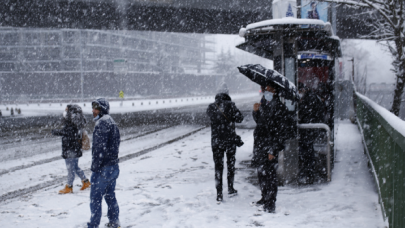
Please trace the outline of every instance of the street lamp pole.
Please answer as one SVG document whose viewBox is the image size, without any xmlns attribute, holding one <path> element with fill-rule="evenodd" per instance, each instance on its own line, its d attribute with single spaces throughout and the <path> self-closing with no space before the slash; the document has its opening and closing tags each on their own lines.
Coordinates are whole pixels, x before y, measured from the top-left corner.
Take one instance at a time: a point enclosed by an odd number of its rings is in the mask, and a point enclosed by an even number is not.
<svg viewBox="0 0 405 228">
<path fill-rule="evenodd" d="M 354 79 L 354 57 L 350 60 L 348 61 L 352 61 L 352 76 L 353 92 L 353 106 L 355 114 L 358 114 L 356 113 L 357 103 L 357 97 L 355 93 L 357 92 L 357 90 Z"/>
<path fill-rule="evenodd" d="M 347 60 L 352 62 L 352 78 L 353 84 L 355 82 L 354 79 L 354 71 L 355 73 L 354 68 L 354 57 L 350 60 Z"/>
</svg>

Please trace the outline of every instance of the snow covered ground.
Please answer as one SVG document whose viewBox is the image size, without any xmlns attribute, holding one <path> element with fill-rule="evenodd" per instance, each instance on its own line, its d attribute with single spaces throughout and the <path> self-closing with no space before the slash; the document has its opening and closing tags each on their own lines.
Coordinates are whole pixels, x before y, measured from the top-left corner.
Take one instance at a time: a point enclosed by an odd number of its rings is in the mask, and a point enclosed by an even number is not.
<svg viewBox="0 0 405 228">
<path fill-rule="evenodd" d="M 192 105 L 199 105 L 212 103 L 214 100 L 214 96 L 198 96 L 194 97 L 165 98 L 159 99 L 148 99 L 126 100 L 123 101 L 121 107 L 121 101 L 114 101 L 110 102 L 110 113 L 122 113 L 144 111 L 155 110 L 169 108 L 185 107 Z M 8 105 L 0 104 L 0 109 L 3 116 L 10 116 L 11 108 L 15 109 L 17 108 L 21 109 L 21 115 L 17 115 L 14 111 L 14 115 L 18 117 L 53 115 L 51 114 L 60 115 L 63 111 L 68 103 L 41 103 L 39 104 L 19 104 Z M 243 99 L 257 97 L 259 96 L 259 92 L 254 93 L 242 94 L 230 94 L 233 100 Z M 92 111 L 90 102 L 85 103 L 75 103 L 82 107 L 85 114 L 90 114 Z"/>
<path fill-rule="evenodd" d="M 237 170 L 235 188 L 239 189 L 239 195 L 232 198 L 226 197 L 221 205 L 217 205 L 215 200 L 214 169 L 210 144 L 210 129 L 206 128 L 193 135 L 144 155 L 120 163 L 120 176 L 117 182 L 116 192 L 120 208 L 120 219 L 123 227 L 240 227 L 259 226 L 285 228 L 294 227 L 322 228 L 327 227 L 350 227 L 381 228 L 387 226 L 382 217 L 377 194 L 367 167 L 367 160 L 363 152 L 360 134 L 356 126 L 347 121 L 342 121 L 336 126 L 338 130 L 336 137 L 337 155 L 331 183 L 318 184 L 302 187 L 287 186 L 279 188 L 276 214 L 264 213 L 248 204 L 260 198 L 260 190 L 247 181 L 252 172 L 239 162 L 250 159 L 253 145 L 253 131 L 248 129 L 237 129 L 246 144 L 237 151 Z M 58 196 L 57 191 L 65 184 L 56 182 L 53 186 L 25 196 L 0 202 L 0 227 L 84 227 L 90 217 L 89 200 L 89 190 L 79 192 L 79 186 L 75 185 L 73 194 Z M 20 187 L 25 187 L 49 178 L 50 175 L 62 175 L 66 172 L 63 159 L 20 172 L 13 172 L 0 176 L 0 195 Z M 146 138 L 123 142 L 120 149 L 122 155 L 136 151 L 162 139 L 171 139 L 173 133 L 180 135 L 188 131 L 195 130 L 196 126 L 183 126 Z M 84 169 L 89 167 L 90 153 L 85 153 L 79 164 Z M 102 224 L 108 222 L 106 216 L 106 206 L 103 202 L 103 210 Z M 27 163 L 38 158 L 19 159 L 19 163 Z M 5 162 L 0 162 L 0 167 L 5 167 Z M 79 180 L 75 179 L 75 184 L 79 184 Z"/>
</svg>

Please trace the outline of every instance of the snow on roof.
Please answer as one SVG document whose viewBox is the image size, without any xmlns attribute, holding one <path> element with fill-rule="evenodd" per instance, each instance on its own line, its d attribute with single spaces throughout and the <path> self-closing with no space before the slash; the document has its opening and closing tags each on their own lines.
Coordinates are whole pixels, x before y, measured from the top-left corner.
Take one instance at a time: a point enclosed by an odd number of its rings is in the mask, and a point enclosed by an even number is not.
<svg viewBox="0 0 405 228">
<path fill-rule="evenodd" d="M 385 108 L 379 105 L 367 97 L 361 94 L 357 93 L 356 93 L 358 97 L 359 97 L 369 105 L 387 121 L 391 126 L 394 129 L 399 133 L 405 137 L 405 121 L 402 120 L 398 117 L 389 111 Z"/>
<path fill-rule="evenodd" d="M 278 25 L 293 24 L 304 25 L 309 24 L 314 25 L 318 25 L 325 26 L 326 23 L 321 20 L 315 19 L 299 19 L 291 17 L 286 17 L 284 18 L 278 19 L 274 19 L 262 21 L 254 23 L 247 25 L 246 29 L 252 29 L 269 26 Z"/>
</svg>

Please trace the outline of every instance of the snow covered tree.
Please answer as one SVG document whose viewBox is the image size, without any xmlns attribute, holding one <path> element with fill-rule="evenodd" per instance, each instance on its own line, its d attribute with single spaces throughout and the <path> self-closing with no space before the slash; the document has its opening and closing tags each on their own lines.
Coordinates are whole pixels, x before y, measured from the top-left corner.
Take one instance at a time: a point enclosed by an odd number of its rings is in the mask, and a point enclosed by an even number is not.
<svg viewBox="0 0 405 228">
<path fill-rule="evenodd" d="M 394 97 L 392 106 L 390 111 L 398 116 L 400 111 L 401 99 L 405 84 L 405 0 L 323 0 L 326 2 L 341 4 L 351 7 L 362 8 L 366 8 L 370 10 L 370 14 L 375 18 L 372 22 L 363 21 L 372 27 L 372 32 L 362 38 L 376 39 L 379 42 L 385 42 L 394 58 L 393 65 L 396 76 L 396 88 L 394 92 Z"/>
<path fill-rule="evenodd" d="M 225 53 L 222 49 L 220 54 L 217 56 L 213 69 L 215 73 L 221 74 L 230 75 L 233 73 L 235 73 L 236 68 L 236 64 L 234 59 L 229 49 L 227 53 Z"/>
</svg>

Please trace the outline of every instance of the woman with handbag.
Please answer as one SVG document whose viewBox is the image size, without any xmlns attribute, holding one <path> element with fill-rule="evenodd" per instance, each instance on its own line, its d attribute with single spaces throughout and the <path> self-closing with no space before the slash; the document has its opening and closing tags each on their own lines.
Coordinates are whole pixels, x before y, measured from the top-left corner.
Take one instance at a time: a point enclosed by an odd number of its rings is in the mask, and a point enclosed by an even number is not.
<svg viewBox="0 0 405 228">
<path fill-rule="evenodd" d="M 84 190 L 91 185 L 89 181 L 86 177 L 83 171 L 79 168 L 78 163 L 79 158 L 82 156 L 82 148 L 83 140 L 88 137 L 83 137 L 83 135 L 87 136 L 83 129 L 86 123 L 86 120 L 83 114 L 81 107 L 77 105 L 67 105 L 63 117 L 64 127 L 59 130 L 53 129 L 51 134 L 58 136 L 62 136 L 62 156 L 65 160 L 66 165 L 68 173 L 68 182 L 65 187 L 65 188 L 59 191 L 59 194 L 73 193 L 73 182 L 75 178 L 75 174 L 81 178 L 83 186 L 80 190 Z"/>
<path fill-rule="evenodd" d="M 207 113 L 211 121 L 211 142 L 215 167 L 215 178 L 217 193 L 217 201 L 221 203 L 223 199 L 222 188 L 222 180 L 224 165 L 224 155 L 226 152 L 227 160 L 227 167 L 228 171 L 227 175 L 228 185 L 228 194 L 233 195 L 237 194 L 237 190 L 235 190 L 233 185 L 235 170 L 235 162 L 236 146 L 242 146 L 243 143 L 239 136 L 235 134 L 235 122 L 239 123 L 243 121 L 243 115 L 232 101 L 226 90 L 225 92 L 218 93 L 215 98 L 215 102 L 208 106 Z"/>
</svg>

